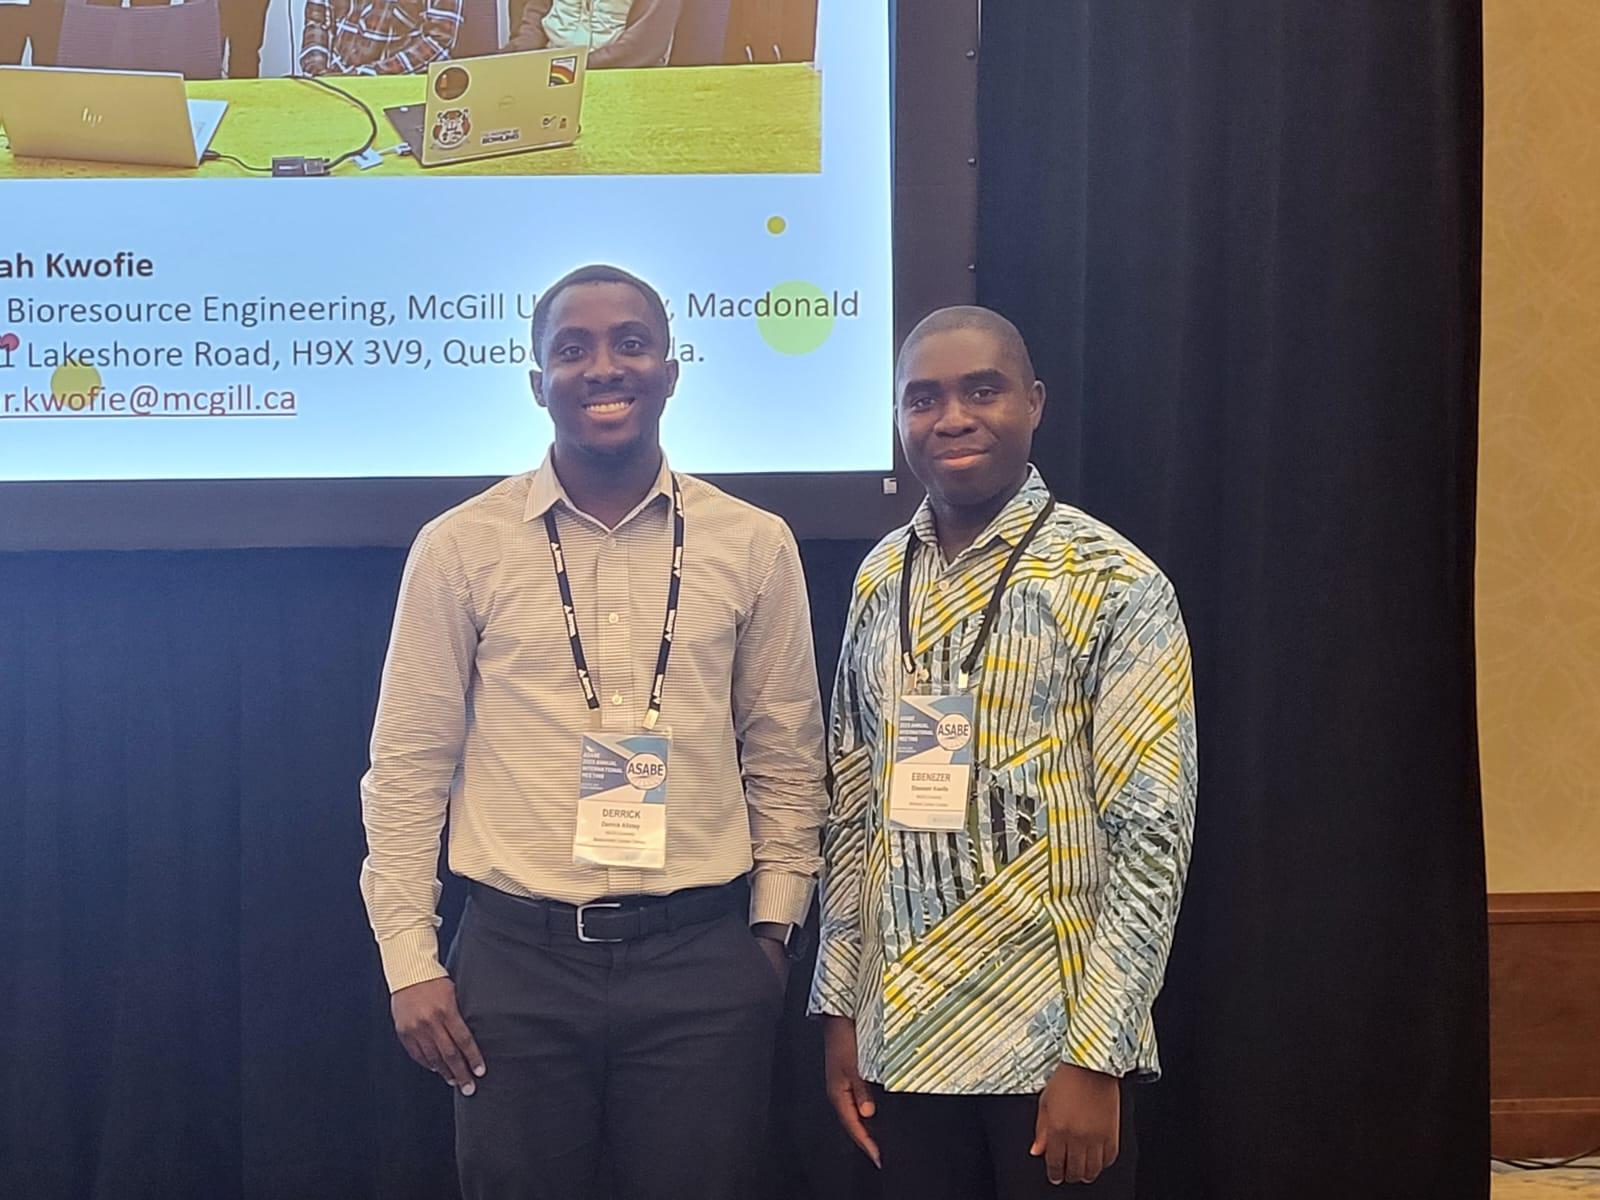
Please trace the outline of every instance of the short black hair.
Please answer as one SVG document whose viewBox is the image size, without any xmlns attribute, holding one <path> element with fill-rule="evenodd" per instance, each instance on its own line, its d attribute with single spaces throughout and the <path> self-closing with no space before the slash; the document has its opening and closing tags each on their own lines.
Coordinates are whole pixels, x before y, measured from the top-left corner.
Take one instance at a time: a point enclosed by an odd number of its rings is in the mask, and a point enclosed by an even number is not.
<svg viewBox="0 0 1600 1200">
<path fill-rule="evenodd" d="M 897 389 L 909 355 L 922 340 L 933 334 L 958 330 L 977 330 L 991 335 L 999 342 L 1006 353 L 1014 358 L 1022 369 L 1024 383 L 1031 386 L 1038 378 L 1024 338 L 1014 324 L 1004 316 L 990 309 L 978 306 L 953 306 L 937 310 L 923 319 L 906 338 L 898 355 L 895 371 Z"/>
<path fill-rule="evenodd" d="M 605 264 L 590 264 L 573 270 L 555 282 L 537 299 L 531 320 L 532 349 L 536 365 L 543 366 L 543 341 L 546 334 L 550 311 L 560 294 L 571 287 L 588 284 L 605 283 L 623 284 L 634 288 L 645 300 L 653 316 L 660 324 L 664 346 L 670 345 L 670 323 L 663 299 L 654 287 L 627 271 Z"/>
</svg>

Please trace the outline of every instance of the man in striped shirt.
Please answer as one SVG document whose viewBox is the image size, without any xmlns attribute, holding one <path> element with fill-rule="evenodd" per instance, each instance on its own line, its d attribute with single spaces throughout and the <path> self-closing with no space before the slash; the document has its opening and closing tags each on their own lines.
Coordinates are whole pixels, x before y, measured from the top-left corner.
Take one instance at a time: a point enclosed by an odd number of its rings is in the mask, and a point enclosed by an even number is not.
<svg viewBox="0 0 1600 1200">
<path fill-rule="evenodd" d="M 534 393 L 554 426 L 554 446 L 539 469 L 505 480 L 426 525 L 414 543 L 402 583 L 361 799 L 369 849 L 360 880 L 405 1050 L 455 1087 L 457 1163 L 464 1200 L 577 1200 L 604 1179 L 614 1200 L 742 1200 L 757 1195 L 775 1024 L 782 1006 L 793 934 L 809 908 L 825 811 L 821 710 L 799 550 L 782 520 L 668 467 L 659 442 L 659 421 L 678 380 L 664 303 L 652 287 L 616 268 L 594 266 L 571 273 L 541 295 L 533 313 Z M 439 836 L 448 815 L 450 869 L 471 880 L 470 898 L 447 963 L 437 954 Z"/>
<path fill-rule="evenodd" d="M 882 1170 L 886 1200 L 1022 1200 L 1071 1182 L 1082 1196 L 1132 1197 L 1134 1172 L 1128 1081 L 1159 1072 L 1151 1009 L 1162 979 L 1190 854 L 1196 772 L 1193 697 L 1187 639 L 1171 585 L 1144 554 L 1105 525 L 1053 499 L 1028 459 L 1046 396 L 1021 337 L 1008 321 L 982 308 L 935 312 L 912 332 L 897 362 L 897 424 L 907 460 L 929 493 L 908 527 L 889 534 L 859 568 L 841 655 L 829 738 L 834 796 L 824 846 L 822 941 L 810 1008 L 825 1019 L 827 1089 L 845 1129 Z"/>
</svg>

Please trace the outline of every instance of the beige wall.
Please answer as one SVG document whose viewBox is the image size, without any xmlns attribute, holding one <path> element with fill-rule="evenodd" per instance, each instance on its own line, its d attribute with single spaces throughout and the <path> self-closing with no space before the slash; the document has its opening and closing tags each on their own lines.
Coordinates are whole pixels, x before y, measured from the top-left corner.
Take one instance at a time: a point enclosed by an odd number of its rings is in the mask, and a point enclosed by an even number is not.
<svg viewBox="0 0 1600 1200">
<path fill-rule="evenodd" d="M 1486 0 L 1484 305 L 1478 573 L 1479 703 L 1490 891 L 1600 891 L 1600 0 Z"/>
</svg>

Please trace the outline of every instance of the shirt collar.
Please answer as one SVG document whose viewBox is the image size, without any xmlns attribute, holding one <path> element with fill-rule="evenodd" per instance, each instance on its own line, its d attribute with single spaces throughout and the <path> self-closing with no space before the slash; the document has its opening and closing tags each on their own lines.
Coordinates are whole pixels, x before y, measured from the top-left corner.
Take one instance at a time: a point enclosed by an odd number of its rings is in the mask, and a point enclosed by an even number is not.
<svg viewBox="0 0 1600 1200">
<path fill-rule="evenodd" d="M 1030 464 L 1027 475 L 1021 487 L 963 554 L 988 550 L 997 539 L 1013 547 L 1020 541 L 1050 498 L 1050 491 L 1036 468 Z M 911 528 L 919 540 L 936 551 L 940 551 L 933 510 L 925 497 L 912 517 Z M 1026 553 L 1033 557 L 1043 557 L 1037 537 Z"/>
<path fill-rule="evenodd" d="M 528 493 L 524 513 L 524 522 L 530 522 L 540 518 L 559 502 L 575 513 L 581 513 L 565 490 L 554 468 L 552 447 L 546 454 L 539 467 L 529 475 Z M 625 524 L 660 496 L 671 496 L 672 472 L 666 456 L 663 451 L 661 466 L 651 487 L 639 504 L 620 524 Z"/>
</svg>

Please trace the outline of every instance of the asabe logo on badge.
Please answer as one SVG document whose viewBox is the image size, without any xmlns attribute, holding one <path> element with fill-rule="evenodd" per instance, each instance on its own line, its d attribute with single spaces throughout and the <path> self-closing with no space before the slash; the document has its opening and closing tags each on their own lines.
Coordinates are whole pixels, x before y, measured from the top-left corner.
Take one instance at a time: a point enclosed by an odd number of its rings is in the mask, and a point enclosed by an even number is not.
<svg viewBox="0 0 1600 1200">
<path fill-rule="evenodd" d="M 946 751 L 954 752 L 962 750 L 969 744 L 972 734 L 972 723 L 964 713 L 955 712 L 944 716 L 937 724 L 935 734 L 939 746 Z"/>
<path fill-rule="evenodd" d="M 629 759 L 625 768 L 625 774 L 628 782 L 634 789 L 647 792 L 665 783 L 667 776 L 667 765 L 660 757 L 652 753 L 638 753 Z"/>
<path fill-rule="evenodd" d="M 437 114 L 431 133 L 433 143 L 437 148 L 445 150 L 453 149 L 465 143 L 471 133 L 470 110 L 465 107 L 443 110 Z"/>
<path fill-rule="evenodd" d="M 902 697 L 898 710 L 898 727 L 895 734 L 897 760 L 922 763 L 959 764 L 970 763 L 975 731 L 975 715 L 972 698 L 965 695 L 911 695 Z"/>
</svg>

